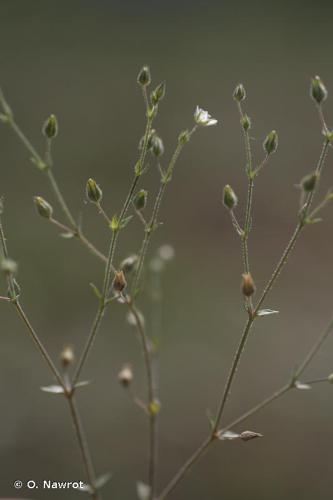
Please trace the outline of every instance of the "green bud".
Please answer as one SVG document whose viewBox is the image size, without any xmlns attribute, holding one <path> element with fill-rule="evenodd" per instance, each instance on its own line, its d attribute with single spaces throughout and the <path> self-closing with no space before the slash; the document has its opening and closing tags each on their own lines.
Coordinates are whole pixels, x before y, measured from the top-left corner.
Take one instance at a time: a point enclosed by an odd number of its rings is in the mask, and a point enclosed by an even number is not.
<svg viewBox="0 0 333 500">
<path fill-rule="evenodd" d="M 17 273 L 17 269 L 18 267 L 16 262 L 11 259 L 7 258 L 3 258 L 1 261 L 0 265 L 1 271 L 7 274 L 11 274 L 12 275 Z"/>
<path fill-rule="evenodd" d="M 242 84 L 238 84 L 235 89 L 233 95 L 234 100 L 238 101 L 239 102 L 243 101 L 246 97 L 246 94 L 244 86 Z"/>
<path fill-rule="evenodd" d="M 157 157 L 162 156 L 164 152 L 164 145 L 162 140 L 159 136 L 155 135 L 153 135 L 151 139 L 151 152 Z"/>
<path fill-rule="evenodd" d="M 137 80 L 138 84 L 144 87 L 148 86 L 151 82 L 151 78 L 150 71 L 148 66 L 143 66 L 138 75 Z"/>
<path fill-rule="evenodd" d="M 178 142 L 180 145 L 184 145 L 189 142 L 190 138 L 190 134 L 188 130 L 185 130 L 180 133 L 178 137 Z"/>
<path fill-rule="evenodd" d="M 145 190 L 140 190 L 135 196 L 133 202 L 136 209 L 136 210 L 141 211 L 145 208 L 147 201 L 148 192 Z"/>
<path fill-rule="evenodd" d="M 58 132 L 58 124 L 57 119 L 55 115 L 51 114 L 47 120 L 45 122 L 43 128 L 43 133 L 48 139 L 52 139 L 57 136 Z"/>
<path fill-rule="evenodd" d="M 34 202 L 38 213 L 39 213 L 39 215 L 45 218 L 49 219 L 51 218 L 53 213 L 53 209 L 51 205 L 43 198 L 39 196 L 35 196 L 34 198 Z"/>
<path fill-rule="evenodd" d="M 240 122 L 244 130 L 245 131 L 246 131 L 250 130 L 251 126 L 251 119 L 246 115 L 245 115 L 241 118 Z"/>
<path fill-rule="evenodd" d="M 318 104 L 320 104 L 325 100 L 326 100 L 328 94 L 327 90 L 320 77 L 319 76 L 315 76 L 311 81 L 310 94 L 311 98 Z"/>
<path fill-rule="evenodd" d="M 238 202 L 238 198 L 233 190 L 230 185 L 226 185 L 223 190 L 223 203 L 226 208 L 230 210 L 231 210 L 236 206 Z"/>
<path fill-rule="evenodd" d="M 319 176 L 317 173 L 313 173 L 306 176 L 302 179 L 301 184 L 302 189 L 306 192 L 312 192 L 315 188 L 316 184 L 318 180 Z"/>
<path fill-rule="evenodd" d="M 102 191 L 94 179 L 90 178 L 89 178 L 86 185 L 86 195 L 89 201 L 93 203 L 99 203 L 102 199 Z"/>
<path fill-rule="evenodd" d="M 120 270 L 124 271 L 125 274 L 132 272 L 135 269 L 139 259 L 138 255 L 131 255 L 123 260 L 120 265 Z"/>
<path fill-rule="evenodd" d="M 159 103 L 159 101 L 163 99 L 165 95 L 166 87 L 165 82 L 161 82 L 151 94 L 151 102 L 153 106 L 154 106 Z"/>
<path fill-rule="evenodd" d="M 263 144 L 263 147 L 267 154 L 268 155 L 272 154 L 272 153 L 276 152 L 278 145 L 278 136 L 276 131 L 272 130 L 266 137 Z"/>
</svg>

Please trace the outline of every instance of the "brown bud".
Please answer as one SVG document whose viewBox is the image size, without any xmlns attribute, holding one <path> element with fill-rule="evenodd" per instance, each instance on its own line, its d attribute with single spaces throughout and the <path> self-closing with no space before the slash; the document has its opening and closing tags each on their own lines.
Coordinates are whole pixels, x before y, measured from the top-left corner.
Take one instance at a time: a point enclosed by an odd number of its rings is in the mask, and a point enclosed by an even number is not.
<svg viewBox="0 0 333 500">
<path fill-rule="evenodd" d="M 263 435 L 259 433 L 252 431 L 243 431 L 240 435 L 240 439 L 242 439 L 244 441 L 248 441 L 254 439 L 263 437 Z"/>
<path fill-rule="evenodd" d="M 116 271 L 113 283 L 113 290 L 120 293 L 121 292 L 122 292 L 127 285 L 127 284 L 124 273 L 121 269 L 121 271 Z"/>
<path fill-rule="evenodd" d="M 66 368 L 73 363 L 74 359 L 75 359 L 74 354 L 72 347 L 66 345 L 60 354 L 60 361 L 63 367 Z"/>
<path fill-rule="evenodd" d="M 245 297 L 251 297 L 255 292 L 255 285 L 252 277 L 250 273 L 246 273 L 242 275 L 242 281 L 241 288 L 242 292 Z"/>
<path fill-rule="evenodd" d="M 118 374 L 118 378 L 119 382 L 123 387 L 127 387 L 132 383 L 133 379 L 133 373 L 130 365 L 124 365 L 123 367 Z"/>
</svg>

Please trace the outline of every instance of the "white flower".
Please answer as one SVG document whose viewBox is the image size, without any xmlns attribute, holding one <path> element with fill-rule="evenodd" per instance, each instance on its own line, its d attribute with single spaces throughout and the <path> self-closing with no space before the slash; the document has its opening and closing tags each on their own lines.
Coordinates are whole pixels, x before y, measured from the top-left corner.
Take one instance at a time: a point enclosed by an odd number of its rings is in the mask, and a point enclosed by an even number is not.
<svg viewBox="0 0 333 500">
<path fill-rule="evenodd" d="M 210 126 L 215 125 L 217 124 L 217 120 L 212 118 L 210 114 L 206 111 L 197 106 L 194 114 L 194 118 L 196 123 L 201 126 Z"/>
</svg>

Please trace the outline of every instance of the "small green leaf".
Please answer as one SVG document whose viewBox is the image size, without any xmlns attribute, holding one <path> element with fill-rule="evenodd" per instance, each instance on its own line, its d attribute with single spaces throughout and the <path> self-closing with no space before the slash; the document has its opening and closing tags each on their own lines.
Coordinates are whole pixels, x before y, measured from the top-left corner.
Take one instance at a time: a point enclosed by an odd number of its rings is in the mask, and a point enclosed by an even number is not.
<svg viewBox="0 0 333 500">
<path fill-rule="evenodd" d="M 121 229 L 125 228 L 133 217 L 133 215 L 131 215 L 125 218 L 121 221 L 120 226 Z"/>
<path fill-rule="evenodd" d="M 97 298 L 100 300 L 102 300 L 103 297 L 102 294 L 98 288 L 92 283 L 89 284 Z"/>
<path fill-rule="evenodd" d="M 111 471 L 106 473 L 98 477 L 95 481 L 95 487 L 96 489 L 100 489 L 111 479 L 112 475 Z"/>
<path fill-rule="evenodd" d="M 90 382 L 92 381 L 81 381 L 75 384 L 75 388 L 78 388 L 86 386 L 92 383 Z"/>
<path fill-rule="evenodd" d="M 75 236 L 73 232 L 64 232 L 66 233 L 61 233 L 60 236 L 65 239 L 71 239 Z"/>
<path fill-rule="evenodd" d="M 273 314 L 278 314 L 279 312 L 280 311 L 269 309 L 262 309 L 257 312 L 257 316 L 265 316 Z"/>
</svg>

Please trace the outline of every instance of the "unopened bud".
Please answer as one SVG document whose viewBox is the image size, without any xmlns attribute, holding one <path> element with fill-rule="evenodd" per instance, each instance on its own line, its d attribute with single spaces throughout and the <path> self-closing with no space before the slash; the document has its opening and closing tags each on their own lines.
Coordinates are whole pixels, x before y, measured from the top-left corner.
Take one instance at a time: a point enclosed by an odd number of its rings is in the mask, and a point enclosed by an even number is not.
<svg viewBox="0 0 333 500">
<path fill-rule="evenodd" d="M 131 255 L 122 261 L 120 265 L 120 269 L 126 274 L 132 272 L 135 268 L 139 258 L 137 255 Z"/>
<path fill-rule="evenodd" d="M 45 122 L 43 128 L 43 133 L 48 139 L 52 139 L 57 136 L 58 132 L 58 124 L 57 119 L 55 115 L 51 114 L 47 120 Z"/>
<path fill-rule="evenodd" d="M 161 82 L 151 94 L 151 102 L 153 106 L 154 106 L 159 103 L 159 101 L 163 99 L 165 95 L 165 93 L 166 87 L 165 82 Z"/>
<path fill-rule="evenodd" d="M 151 77 L 149 68 L 148 66 L 144 66 L 140 71 L 137 78 L 137 82 L 140 83 L 138 84 L 144 87 L 149 85 L 151 81 Z"/>
<path fill-rule="evenodd" d="M 246 273 L 242 275 L 242 281 L 241 288 L 242 292 L 245 297 L 250 297 L 254 294 L 256 289 L 255 286 L 253 279 L 250 273 Z"/>
<path fill-rule="evenodd" d="M 272 154 L 272 153 L 276 152 L 278 145 L 278 136 L 276 131 L 272 130 L 266 137 L 263 144 L 263 147 L 267 154 L 268 155 Z"/>
<path fill-rule="evenodd" d="M 145 208 L 147 201 L 148 192 L 145 190 L 140 190 L 135 196 L 133 202 L 136 210 L 141 211 Z"/>
<path fill-rule="evenodd" d="M 229 210 L 231 210 L 236 206 L 238 202 L 238 198 L 233 190 L 230 185 L 226 185 L 223 190 L 223 203 L 225 207 Z"/>
<path fill-rule="evenodd" d="M 246 131 L 250 130 L 251 126 L 251 118 L 246 115 L 244 115 L 241 119 L 240 121 L 242 126 L 244 130 L 245 131 Z"/>
<path fill-rule="evenodd" d="M 190 138 L 190 134 L 188 130 L 185 130 L 180 133 L 178 137 L 178 143 L 181 145 L 185 145 L 188 141 L 189 143 Z"/>
<path fill-rule="evenodd" d="M 94 179 L 90 178 L 89 178 L 86 185 L 86 195 L 89 201 L 93 203 L 99 203 L 102 199 L 102 191 Z"/>
<path fill-rule="evenodd" d="M 53 213 L 53 209 L 51 205 L 43 198 L 39 196 L 35 196 L 34 198 L 34 202 L 38 213 L 42 217 L 50 219 L 51 218 Z"/>
<path fill-rule="evenodd" d="M 327 98 L 328 94 L 327 90 L 320 77 L 319 76 L 315 76 L 311 81 L 310 94 L 312 98 L 317 104 L 321 104 Z"/>
<path fill-rule="evenodd" d="M 73 349 L 69 346 L 66 346 L 62 351 L 60 354 L 60 361 L 63 367 L 66 368 L 73 363 L 75 358 Z"/>
<path fill-rule="evenodd" d="M 114 291 L 119 293 L 122 292 L 127 285 L 127 284 L 123 270 L 120 271 L 116 271 L 113 283 L 113 289 Z"/>
<path fill-rule="evenodd" d="M 157 157 L 162 156 L 164 152 L 164 145 L 162 140 L 159 136 L 155 135 L 153 135 L 151 141 L 151 150 L 153 154 Z"/>
<path fill-rule="evenodd" d="M 319 176 L 317 173 L 313 173 L 306 176 L 302 179 L 301 184 L 302 189 L 306 192 L 311 192 L 315 189 Z"/>
<path fill-rule="evenodd" d="M 6 274 L 10 274 L 12 275 L 17 273 L 18 266 L 16 262 L 9 258 L 3 258 L 0 263 L 0 270 Z"/>
<path fill-rule="evenodd" d="M 132 383 L 133 379 L 133 373 L 131 368 L 130 365 L 124 365 L 123 367 L 118 374 L 118 379 L 121 385 L 126 388 L 127 387 Z"/>
<path fill-rule="evenodd" d="M 246 94 L 244 86 L 242 84 L 238 84 L 235 89 L 233 95 L 234 100 L 240 102 L 246 98 Z"/>
</svg>

